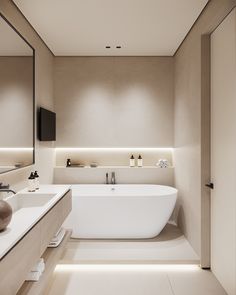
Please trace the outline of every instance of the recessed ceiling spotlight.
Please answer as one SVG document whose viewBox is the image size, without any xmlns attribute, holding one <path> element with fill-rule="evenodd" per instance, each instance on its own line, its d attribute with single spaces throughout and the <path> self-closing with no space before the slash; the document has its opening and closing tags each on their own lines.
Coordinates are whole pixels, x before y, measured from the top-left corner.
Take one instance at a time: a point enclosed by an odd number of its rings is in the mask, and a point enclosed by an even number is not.
<svg viewBox="0 0 236 295">
<path fill-rule="evenodd" d="M 116 46 L 117 49 L 121 49 L 121 46 Z"/>
<path fill-rule="evenodd" d="M 110 49 L 112 47 L 110 46 L 105 46 L 106 49 Z"/>
</svg>

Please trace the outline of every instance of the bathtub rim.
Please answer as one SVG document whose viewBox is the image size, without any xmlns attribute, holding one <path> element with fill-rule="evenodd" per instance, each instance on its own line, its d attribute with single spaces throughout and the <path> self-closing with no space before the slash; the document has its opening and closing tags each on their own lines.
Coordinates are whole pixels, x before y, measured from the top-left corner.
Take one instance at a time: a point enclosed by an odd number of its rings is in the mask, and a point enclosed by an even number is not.
<svg viewBox="0 0 236 295">
<path fill-rule="evenodd" d="M 129 186 L 138 187 L 144 187 L 146 186 L 156 188 L 160 187 L 163 188 L 167 188 L 166 192 L 161 193 L 157 191 L 151 192 L 143 191 L 142 195 L 141 193 L 135 195 L 135 192 L 130 193 L 130 192 L 126 193 L 124 192 L 118 193 L 113 196 L 135 196 L 139 197 L 140 196 L 153 197 L 158 196 L 158 197 L 174 195 L 177 197 L 178 193 L 178 189 L 174 187 L 165 185 L 153 184 L 114 184 L 116 185 L 108 184 L 71 184 L 72 194 L 72 196 L 78 196 L 78 195 L 72 193 L 76 190 L 74 189 L 73 191 L 73 187 L 81 187 L 85 188 L 90 186 L 94 187 L 98 187 L 103 188 L 101 187 L 108 188 L 112 188 Z M 105 196 L 109 196 L 109 192 L 107 191 L 96 193 L 94 191 L 90 192 L 85 192 L 87 193 L 81 192 L 79 196 L 104 196 L 104 192 L 105 192 Z"/>
</svg>

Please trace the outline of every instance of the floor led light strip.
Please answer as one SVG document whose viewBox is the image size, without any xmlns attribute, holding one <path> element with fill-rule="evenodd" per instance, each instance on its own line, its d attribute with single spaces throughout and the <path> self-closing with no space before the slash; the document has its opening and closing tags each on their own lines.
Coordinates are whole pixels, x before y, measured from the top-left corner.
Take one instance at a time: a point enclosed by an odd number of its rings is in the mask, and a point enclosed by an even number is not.
<svg viewBox="0 0 236 295">
<path fill-rule="evenodd" d="M 172 272 L 170 271 L 179 272 L 186 271 L 188 272 L 197 271 L 201 270 L 199 266 L 195 264 L 154 264 L 156 265 L 150 264 L 58 264 L 55 269 L 56 272 L 64 272 L 87 271 L 162 271 L 166 272 L 164 271 Z"/>
</svg>

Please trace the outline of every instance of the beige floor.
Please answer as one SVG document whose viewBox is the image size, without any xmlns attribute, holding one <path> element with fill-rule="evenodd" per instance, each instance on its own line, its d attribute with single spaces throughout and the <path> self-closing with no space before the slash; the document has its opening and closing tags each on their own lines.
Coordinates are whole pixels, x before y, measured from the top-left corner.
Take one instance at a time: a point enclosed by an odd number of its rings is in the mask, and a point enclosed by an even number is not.
<svg viewBox="0 0 236 295">
<path fill-rule="evenodd" d="M 69 265 L 60 265 L 56 268 L 52 282 L 47 294 L 52 295 L 128 295 L 213 295 L 226 295 L 223 289 L 210 271 L 202 270 L 197 266 L 192 266 L 192 269 L 183 270 L 173 269 L 175 270 L 167 269 L 155 269 L 155 265 L 104 265 L 81 265 L 74 265 Z"/>
<path fill-rule="evenodd" d="M 199 259 L 187 241 L 177 228 L 170 225 L 168 225 L 158 238 L 147 240 L 126 241 L 88 240 L 73 240 L 68 243 L 65 251 L 61 259 L 54 272 L 54 274 L 46 294 L 51 295 L 142 295 L 227 295 L 223 289 L 210 271 L 203 270 L 198 267 Z"/>
</svg>

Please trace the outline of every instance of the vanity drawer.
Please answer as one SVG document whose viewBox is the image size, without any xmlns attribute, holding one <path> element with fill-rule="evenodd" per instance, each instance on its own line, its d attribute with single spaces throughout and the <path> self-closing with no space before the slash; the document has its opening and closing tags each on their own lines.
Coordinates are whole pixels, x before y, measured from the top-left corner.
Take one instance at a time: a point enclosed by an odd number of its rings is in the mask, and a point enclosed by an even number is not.
<svg viewBox="0 0 236 295">
<path fill-rule="evenodd" d="M 61 221 L 62 219 L 62 214 L 61 205 L 62 201 L 58 201 L 60 202 L 54 206 L 45 216 L 41 221 L 41 239 L 40 254 L 42 254 L 44 252 L 52 238 L 56 233 L 59 229 L 62 223 Z"/>
<path fill-rule="evenodd" d="M 70 189 L 64 197 L 61 203 L 62 205 L 62 223 L 64 222 L 67 216 L 68 216 L 72 209 L 72 192 Z"/>
<path fill-rule="evenodd" d="M 65 219 L 71 210 L 72 208 L 72 200 L 71 191 L 70 189 L 63 197 L 45 216 L 42 220 L 41 223 L 41 254 L 44 252 L 52 238 L 60 228 Z"/>
<path fill-rule="evenodd" d="M 0 293 L 6 295 L 15 295 L 25 279 L 28 273 L 36 262 L 40 255 L 40 224 L 36 224 L 30 231 L 26 236 L 19 241 L 16 245 L 0 262 Z"/>
</svg>

